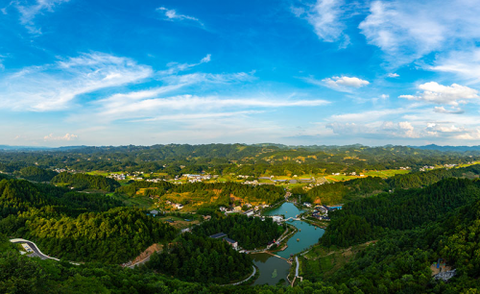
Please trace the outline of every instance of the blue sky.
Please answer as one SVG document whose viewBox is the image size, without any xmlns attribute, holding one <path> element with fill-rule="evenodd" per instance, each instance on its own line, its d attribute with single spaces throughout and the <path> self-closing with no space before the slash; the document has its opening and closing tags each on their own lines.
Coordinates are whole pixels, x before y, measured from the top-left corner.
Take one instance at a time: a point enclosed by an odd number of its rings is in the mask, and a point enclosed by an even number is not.
<svg viewBox="0 0 480 294">
<path fill-rule="evenodd" d="M 381 1 L 288 0 L 236 1 L 177 1 L 2 0 L 0 8 L 0 144 L 50 146 L 81 145 L 145 145 L 169 143 L 249 143 L 270 142 L 290 144 L 351 144 L 382 145 L 386 144 L 423 145 L 433 143 L 443 145 L 480 145 L 479 95 L 480 77 L 480 6 L 477 1 L 415 1 L 403 0 Z"/>
</svg>

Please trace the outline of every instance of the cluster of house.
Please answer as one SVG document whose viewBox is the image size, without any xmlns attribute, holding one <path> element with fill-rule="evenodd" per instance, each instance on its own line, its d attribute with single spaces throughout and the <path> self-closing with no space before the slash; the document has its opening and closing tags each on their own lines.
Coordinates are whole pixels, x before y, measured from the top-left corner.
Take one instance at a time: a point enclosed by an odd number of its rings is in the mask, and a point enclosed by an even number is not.
<svg viewBox="0 0 480 294">
<path fill-rule="evenodd" d="M 435 169 L 435 167 L 433 166 L 425 166 L 419 169 L 421 171 L 425 171 L 431 169 Z"/>
<path fill-rule="evenodd" d="M 444 167 L 446 167 L 448 169 L 453 168 L 457 166 L 457 164 L 445 164 Z"/>
<path fill-rule="evenodd" d="M 120 180 L 124 180 L 126 179 L 126 175 L 124 174 L 111 174 L 107 177 L 114 179 L 118 181 Z"/>
<path fill-rule="evenodd" d="M 329 221 L 331 219 L 328 217 L 328 213 L 329 211 L 340 210 L 342 209 L 342 205 L 329 206 L 323 205 L 317 205 L 319 206 L 315 206 L 314 210 L 312 213 L 312 217 L 316 218 L 316 219 Z"/>
<path fill-rule="evenodd" d="M 182 174 L 181 178 L 187 178 L 189 183 L 201 182 L 206 180 L 210 180 L 212 177 L 211 175 L 207 175 L 191 174 Z"/>
<path fill-rule="evenodd" d="M 344 176 L 351 175 L 349 176 L 354 176 L 365 177 L 365 175 L 363 174 L 358 174 L 358 176 L 356 172 L 352 172 L 350 173 L 332 173 L 332 175 L 337 176 L 343 175 Z"/>
<path fill-rule="evenodd" d="M 410 170 L 411 168 L 407 166 L 408 167 L 401 167 L 398 169 L 403 170 Z"/>
<path fill-rule="evenodd" d="M 228 243 L 234 248 L 232 249 L 238 250 L 238 242 L 232 239 L 228 238 L 227 234 L 226 234 L 222 232 L 215 234 L 210 236 L 210 238 L 217 239 L 222 239 Z"/>
<path fill-rule="evenodd" d="M 264 208 L 266 208 L 270 206 L 267 204 L 263 204 L 255 206 L 251 205 L 250 203 L 246 203 L 245 206 L 249 208 L 247 211 L 243 212 L 243 214 L 244 214 L 250 217 L 251 216 L 255 215 L 256 212 Z M 219 210 L 227 215 L 227 214 L 234 213 L 242 213 L 242 208 L 242 206 L 233 206 L 228 208 L 223 206 L 219 207 Z"/>
<path fill-rule="evenodd" d="M 166 202 L 167 205 L 171 205 L 174 208 L 179 209 L 177 210 L 183 209 L 184 206 L 181 204 L 172 202 L 168 200 Z"/>
<path fill-rule="evenodd" d="M 59 173 L 70 171 L 64 168 L 57 168 L 53 170 L 56 172 Z M 73 171 L 74 173 L 74 170 Z"/>
<path fill-rule="evenodd" d="M 157 183 L 159 182 L 166 181 L 166 179 L 154 178 L 152 179 L 148 179 L 145 181 L 150 182 Z"/>
</svg>

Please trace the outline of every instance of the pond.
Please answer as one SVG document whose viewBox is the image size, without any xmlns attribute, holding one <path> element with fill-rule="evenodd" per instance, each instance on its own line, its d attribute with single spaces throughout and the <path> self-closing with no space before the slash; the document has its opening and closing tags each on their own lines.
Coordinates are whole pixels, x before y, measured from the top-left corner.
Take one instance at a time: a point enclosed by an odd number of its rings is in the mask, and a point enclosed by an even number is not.
<svg viewBox="0 0 480 294">
<path fill-rule="evenodd" d="M 322 229 L 302 221 L 292 220 L 288 221 L 288 223 L 293 225 L 299 229 L 297 233 L 289 239 L 287 243 L 288 247 L 283 251 L 276 252 L 276 254 L 284 258 L 289 258 L 291 254 L 296 254 L 317 243 L 319 238 L 324 235 L 324 230 Z M 286 280 L 289 272 L 290 266 L 285 260 L 266 254 L 258 254 L 253 255 L 254 263 L 259 269 L 260 275 L 254 284 L 266 284 L 273 285 L 277 283 L 282 279 Z M 266 215 L 283 215 L 287 218 L 294 217 L 304 211 L 299 209 L 292 203 L 285 202 L 279 207 L 266 213 Z"/>
</svg>

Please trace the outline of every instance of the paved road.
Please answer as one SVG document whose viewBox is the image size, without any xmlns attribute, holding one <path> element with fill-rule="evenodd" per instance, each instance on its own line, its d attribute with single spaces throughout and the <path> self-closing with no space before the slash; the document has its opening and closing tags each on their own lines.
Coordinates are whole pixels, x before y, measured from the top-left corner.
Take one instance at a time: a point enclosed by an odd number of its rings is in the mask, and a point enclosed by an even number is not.
<svg viewBox="0 0 480 294">
<path fill-rule="evenodd" d="M 295 256 L 296 262 L 296 270 L 295 277 L 298 277 L 299 267 L 299 263 L 298 256 Z"/>
<path fill-rule="evenodd" d="M 33 251 L 33 253 L 29 254 L 29 257 L 38 257 L 42 259 L 42 260 L 49 259 L 60 261 L 58 258 L 51 257 L 42 253 L 35 243 L 25 239 L 18 238 L 14 239 L 10 239 L 10 242 L 15 243 L 20 243 L 20 244 L 24 243 L 28 245 Z M 75 265 L 79 265 L 78 263 L 70 262 L 70 263 Z"/>
<path fill-rule="evenodd" d="M 51 257 L 42 253 L 39 249 L 36 244 L 28 240 L 27 240 L 19 238 L 17 239 L 11 239 L 10 242 L 15 243 L 24 243 L 28 245 L 33 251 L 29 256 L 34 257 L 38 257 L 44 260 L 47 259 L 53 259 L 59 261 L 59 259 Z"/>
<path fill-rule="evenodd" d="M 250 276 L 243 280 L 235 283 L 222 285 L 220 286 L 232 286 L 239 285 L 247 281 L 253 277 L 256 273 L 256 268 L 255 266 L 251 266 L 253 267 L 253 272 Z"/>
</svg>

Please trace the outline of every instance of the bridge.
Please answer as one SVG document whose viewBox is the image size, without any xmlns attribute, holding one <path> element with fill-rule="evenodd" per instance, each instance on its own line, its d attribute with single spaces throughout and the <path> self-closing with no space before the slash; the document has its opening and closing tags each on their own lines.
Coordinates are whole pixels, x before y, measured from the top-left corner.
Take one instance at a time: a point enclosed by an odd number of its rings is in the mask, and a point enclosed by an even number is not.
<svg viewBox="0 0 480 294">
<path fill-rule="evenodd" d="M 301 219 L 297 217 L 292 217 L 288 218 L 282 221 L 286 221 L 284 222 L 291 220 L 295 220 L 300 221 Z"/>
<path fill-rule="evenodd" d="M 272 253 L 268 251 L 265 251 L 261 253 L 265 253 L 273 256 L 277 258 L 282 259 L 286 261 L 290 264 L 292 264 L 290 263 L 292 262 L 287 259 L 278 255 Z"/>
</svg>

